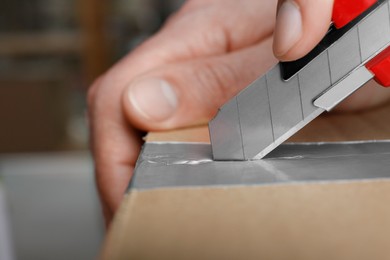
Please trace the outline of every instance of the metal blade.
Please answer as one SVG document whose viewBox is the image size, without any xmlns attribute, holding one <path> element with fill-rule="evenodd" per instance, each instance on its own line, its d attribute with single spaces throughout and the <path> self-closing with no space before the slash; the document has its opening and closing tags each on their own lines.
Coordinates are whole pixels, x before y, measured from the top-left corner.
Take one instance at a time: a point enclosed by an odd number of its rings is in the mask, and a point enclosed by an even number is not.
<svg viewBox="0 0 390 260">
<path fill-rule="evenodd" d="M 366 62 L 390 44 L 390 9 L 389 0 L 382 4 L 363 20 L 353 27 L 331 46 L 305 66 L 301 71 L 287 81 L 282 80 L 280 63 L 245 89 L 224 106 L 209 124 L 210 135 L 214 160 L 250 160 L 262 158 L 326 110 L 329 110 L 359 88 L 374 76 L 363 67 Z"/>
</svg>

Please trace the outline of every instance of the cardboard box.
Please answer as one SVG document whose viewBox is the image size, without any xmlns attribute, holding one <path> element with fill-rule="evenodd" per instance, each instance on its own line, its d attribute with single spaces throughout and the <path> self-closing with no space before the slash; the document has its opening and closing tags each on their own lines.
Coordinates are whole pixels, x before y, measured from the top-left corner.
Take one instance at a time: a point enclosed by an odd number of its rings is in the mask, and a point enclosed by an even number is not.
<svg viewBox="0 0 390 260">
<path fill-rule="evenodd" d="M 131 186 L 115 219 L 103 250 L 103 259 L 390 259 L 390 171 L 390 142 L 384 142 L 290 145 L 284 146 L 273 153 L 265 160 L 254 162 L 213 162 L 208 144 L 183 144 L 173 143 L 147 144 L 142 152 Z M 307 129 L 312 135 L 295 136 L 295 140 L 315 141 L 322 136 L 325 141 L 360 139 L 390 139 L 389 106 L 363 113 L 346 115 L 329 115 L 318 120 Z"/>
</svg>

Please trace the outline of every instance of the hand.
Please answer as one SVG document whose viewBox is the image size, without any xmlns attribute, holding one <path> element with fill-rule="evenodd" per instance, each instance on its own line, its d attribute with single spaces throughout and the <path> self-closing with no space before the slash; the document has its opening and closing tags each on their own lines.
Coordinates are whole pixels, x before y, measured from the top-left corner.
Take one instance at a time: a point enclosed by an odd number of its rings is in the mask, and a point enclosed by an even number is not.
<svg viewBox="0 0 390 260">
<path fill-rule="evenodd" d="M 221 105 L 259 76 L 267 71 L 277 62 L 272 53 L 272 36 L 276 14 L 276 0 L 261 1 L 257 0 L 191 0 L 186 3 L 181 10 L 174 14 L 159 32 L 123 59 L 98 80 L 90 90 L 88 100 L 93 154 L 95 159 L 96 179 L 106 219 L 109 221 L 117 208 L 129 183 L 142 143 L 141 135 L 137 129 L 147 130 L 164 130 L 205 123 L 213 116 Z"/>
<path fill-rule="evenodd" d="M 274 37 L 273 49 L 276 57 L 281 60 L 287 61 L 299 59 L 311 51 L 320 41 L 325 35 L 328 30 L 332 15 L 334 0 L 279 0 L 277 18 Z M 380 86 L 375 81 L 371 81 L 347 99 L 335 109 L 339 111 L 353 111 L 365 109 L 384 103 L 390 99 L 390 91 Z"/>
<path fill-rule="evenodd" d="M 277 0 L 271 0 L 189 0 L 166 24 L 158 33 L 127 56 L 96 81 L 90 90 L 88 100 L 93 154 L 95 158 L 96 180 L 106 219 L 109 221 L 116 210 L 129 183 L 142 143 L 142 135 L 138 129 L 148 131 L 165 130 L 205 123 L 214 115 L 220 106 L 259 76 L 263 74 L 277 62 L 272 52 L 272 36 L 275 25 Z M 310 51 L 321 39 L 327 31 L 332 10 L 332 1 L 314 0 L 308 1 L 302 0 L 294 2 L 287 0 L 287 7 L 280 4 L 275 34 L 274 50 L 277 57 L 283 60 L 289 60 L 301 57 Z M 361 107 L 365 101 L 361 97 L 367 98 L 369 94 L 357 94 L 345 105 L 344 109 Z M 366 88 L 371 96 L 369 105 L 378 104 L 382 88 Z"/>
</svg>

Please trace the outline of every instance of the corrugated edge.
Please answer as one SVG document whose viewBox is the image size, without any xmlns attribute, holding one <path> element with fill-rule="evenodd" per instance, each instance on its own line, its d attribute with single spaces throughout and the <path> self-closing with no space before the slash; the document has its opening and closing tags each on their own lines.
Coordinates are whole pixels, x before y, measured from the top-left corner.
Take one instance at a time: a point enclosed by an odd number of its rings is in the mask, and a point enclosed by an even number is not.
<svg viewBox="0 0 390 260">
<path fill-rule="evenodd" d="M 99 259 L 105 260 L 120 259 L 125 259 L 121 253 L 124 252 L 123 248 L 123 243 L 120 241 L 124 241 L 126 237 L 126 232 L 128 224 L 131 220 L 131 213 L 136 203 L 137 197 L 137 192 L 135 191 L 133 192 L 128 192 L 124 197 L 118 210 L 113 219 L 110 227 L 106 236 Z"/>
</svg>

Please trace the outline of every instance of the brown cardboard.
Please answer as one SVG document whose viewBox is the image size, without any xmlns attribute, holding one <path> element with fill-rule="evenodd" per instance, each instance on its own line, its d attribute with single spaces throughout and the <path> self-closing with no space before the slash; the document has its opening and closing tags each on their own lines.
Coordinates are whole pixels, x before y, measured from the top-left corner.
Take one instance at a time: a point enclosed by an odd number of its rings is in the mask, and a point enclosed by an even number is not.
<svg viewBox="0 0 390 260">
<path fill-rule="evenodd" d="M 102 253 L 103 259 L 390 259 L 390 179 L 375 180 L 296 184 L 269 186 L 164 188 L 152 190 L 133 190 L 127 194 L 110 230 Z M 326 141 L 349 140 L 390 139 L 389 105 L 374 110 L 345 115 L 330 114 L 319 119 L 291 139 L 295 141 Z M 165 134 L 148 137 L 152 140 L 160 140 Z M 207 139 L 204 128 L 199 130 L 204 133 L 198 140 Z M 176 140 L 170 136 L 164 140 Z"/>
<path fill-rule="evenodd" d="M 321 184 L 256 187 L 189 189 L 171 189 L 135 192 L 128 194 L 116 219 L 103 255 L 103 259 L 390 259 L 390 208 L 388 202 L 390 198 L 390 181 L 371 181 L 336 184 Z"/>
</svg>

